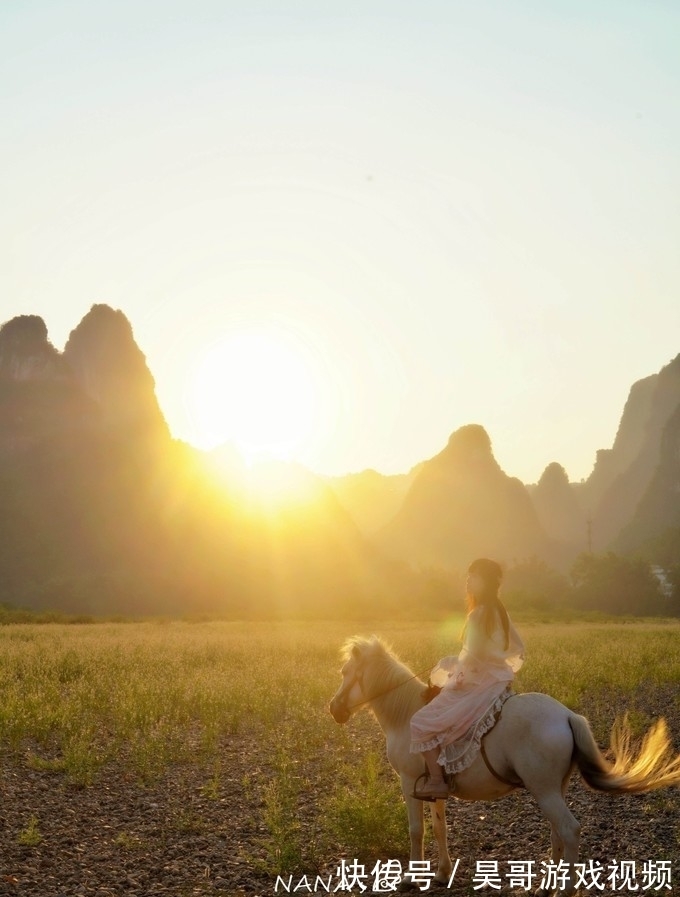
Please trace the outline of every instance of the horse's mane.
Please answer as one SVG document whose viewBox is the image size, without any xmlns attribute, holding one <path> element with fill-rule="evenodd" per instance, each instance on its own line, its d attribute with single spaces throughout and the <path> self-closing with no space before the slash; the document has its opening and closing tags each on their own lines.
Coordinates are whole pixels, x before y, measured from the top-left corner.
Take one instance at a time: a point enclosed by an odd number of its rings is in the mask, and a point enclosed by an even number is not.
<svg viewBox="0 0 680 897">
<path fill-rule="evenodd" d="M 341 649 L 342 659 L 346 661 L 354 654 L 377 653 L 383 652 L 394 656 L 393 650 L 386 642 L 376 635 L 369 637 L 356 635 L 347 639 Z"/>
<path fill-rule="evenodd" d="M 353 657 L 358 658 L 364 667 L 364 683 L 368 697 L 377 696 L 371 703 L 373 709 L 385 710 L 392 716 L 407 719 L 423 704 L 426 685 L 404 664 L 398 659 L 390 646 L 377 636 L 368 637 L 354 636 L 346 641 L 342 649 L 342 656 L 345 661 Z"/>
</svg>

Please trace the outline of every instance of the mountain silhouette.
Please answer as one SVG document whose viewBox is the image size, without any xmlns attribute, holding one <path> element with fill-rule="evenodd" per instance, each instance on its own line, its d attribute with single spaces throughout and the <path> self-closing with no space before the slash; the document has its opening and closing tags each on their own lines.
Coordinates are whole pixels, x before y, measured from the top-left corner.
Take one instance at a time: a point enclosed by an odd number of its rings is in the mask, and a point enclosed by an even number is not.
<svg viewBox="0 0 680 897">
<path fill-rule="evenodd" d="M 347 510 L 365 535 L 370 536 L 374 534 L 392 519 L 398 511 L 421 465 L 416 465 L 407 474 L 383 475 L 372 469 L 340 477 L 328 478 L 328 482 L 342 504 Z"/>
<path fill-rule="evenodd" d="M 392 521 L 376 534 L 376 543 L 392 556 L 405 559 L 417 567 L 441 567 L 459 569 L 468 565 L 472 558 L 485 554 L 506 562 L 536 554 L 547 555 L 550 551 L 549 541 L 541 526 L 527 489 L 520 481 L 505 474 L 494 458 L 490 438 L 482 426 L 471 423 L 454 432 L 443 451 L 422 465 L 414 479 L 400 509 Z"/>
<path fill-rule="evenodd" d="M 116 430 L 125 429 L 129 432 L 138 428 L 159 436 L 169 436 L 168 428 L 155 396 L 155 383 L 144 356 L 135 341 L 131 325 L 123 313 L 103 304 L 95 304 L 71 333 L 64 348 L 63 359 L 75 380 L 89 397 L 96 401 L 101 413 L 100 425 Z"/>
<path fill-rule="evenodd" d="M 659 452 L 659 462 L 630 522 L 624 527 L 615 540 L 613 547 L 621 551 L 632 551 L 663 535 L 665 531 L 672 530 L 680 531 L 680 402 L 662 430 Z"/>
<path fill-rule="evenodd" d="M 618 536 L 634 517 L 639 504 L 650 487 L 661 458 L 662 439 L 666 426 L 680 405 L 680 354 L 657 373 L 634 384 L 630 390 L 613 447 L 606 452 L 600 452 L 593 472 L 583 486 L 582 502 L 591 510 L 595 549 L 600 550 L 613 546 Z"/>
<path fill-rule="evenodd" d="M 332 616 L 341 613 L 361 614 L 383 601 L 417 600 L 417 591 L 405 570 L 389 564 L 366 541 L 327 483 L 300 468 L 276 463 L 261 466 L 237 483 L 222 452 L 209 455 L 171 437 L 155 395 L 153 378 L 125 315 L 103 304 L 94 305 L 70 335 L 62 354 L 50 344 L 44 320 L 33 315 L 14 318 L 0 328 L 0 575 L 3 600 L 29 608 L 96 614 L 205 613 L 247 617 Z"/>
<path fill-rule="evenodd" d="M 7 322 L 0 327 L 0 380 L 5 381 L 21 382 L 60 379 L 69 375 L 68 368 L 60 354 L 49 341 L 47 328 L 43 319 L 34 315 L 21 315 Z"/>
<path fill-rule="evenodd" d="M 58 438 L 65 433 L 76 432 L 98 425 L 100 418 L 100 408 L 78 385 L 66 361 L 49 341 L 46 326 L 41 317 L 23 314 L 0 326 L 0 461 L 30 448 L 45 440 Z"/>
<path fill-rule="evenodd" d="M 124 313 L 96 303 L 71 333 L 62 353 L 51 344 L 45 322 L 35 314 L 18 316 L 0 326 L 0 585 L 2 600 L 30 608 L 96 614 L 203 614 L 268 618 L 418 614 L 424 606 L 445 608 L 460 589 L 458 574 L 475 556 L 493 556 L 509 565 L 526 560 L 525 570 L 539 570 L 545 562 L 565 569 L 587 545 L 591 522 L 594 550 L 633 551 L 680 525 L 680 355 L 663 369 L 632 385 L 612 448 L 598 452 L 592 475 L 581 484 L 570 483 L 561 464 L 549 464 L 537 484 L 528 487 L 504 472 L 494 458 L 490 437 L 481 425 L 470 424 L 455 431 L 442 451 L 399 476 L 383 476 L 374 470 L 325 480 L 294 464 L 270 462 L 249 468 L 232 446 L 206 453 L 172 438 L 156 397 L 154 379 Z"/>
<path fill-rule="evenodd" d="M 476 554 L 497 554 L 503 558 L 525 558 L 533 555 L 566 571 L 579 553 L 591 550 L 598 552 L 612 550 L 632 552 L 668 527 L 680 526 L 677 471 L 673 461 L 680 393 L 680 354 L 659 371 L 632 384 L 611 449 L 598 449 L 590 477 L 579 483 L 570 483 L 562 465 L 555 461 L 546 467 L 538 483 L 525 486 L 502 471 L 493 457 L 489 436 L 480 425 L 467 425 L 453 434 L 445 450 L 400 477 L 386 477 L 372 471 L 331 479 L 334 490 L 365 533 L 381 549 L 418 567 L 463 565 Z"/>
<path fill-rule="evenodd" d="M 143 588 L 128 589 L 125 584 L 137 580 L 137 572 L 154 568 L 153 547 L 157 541 L 152 495 L 156 464 L 169 437 L 156 399 L 152 379 L 144 359 L 135 344 L 129 325 L 121 327 L 121 314 L 102 306 L 94 306 L 78 331 L 71 334 L 69 353 L 59 353 L 49 341 L 45 322 L 37 316 L 19 316 L 0 327 L 0 504 L 2 508 L 0 548 L 0 583 L 5 599 L 31 607 L 57 606 L 63 609 L 101 609 L 108 589 L 116 596 L 128 611 L 136 604 L 133 592 L 143 593 Z M 104 365 L 120 373 L 122 402 L 128 409 L 142 403 L 145 415 L 123 413 L 96 375 Z M 142 415 L 146 432 L 154 431 L 159 440 L 153 445 L 139 438 Z M 135 374 L 129 376 L 129 358 L 135 358 Z"/>
<path fill-rule="evenodd" d="M 529 489 L 530 495 L 538 516 L 539 522 L 550 539 L 570 549 L 572 554 L 587 548 L 587 514 L 583 508 L 579 499 L 580 494 L 574 484 L 570 483 L 565 469 L 558 462 L 552 462 L 545 469 L 537 484 Z"/>
</svg>

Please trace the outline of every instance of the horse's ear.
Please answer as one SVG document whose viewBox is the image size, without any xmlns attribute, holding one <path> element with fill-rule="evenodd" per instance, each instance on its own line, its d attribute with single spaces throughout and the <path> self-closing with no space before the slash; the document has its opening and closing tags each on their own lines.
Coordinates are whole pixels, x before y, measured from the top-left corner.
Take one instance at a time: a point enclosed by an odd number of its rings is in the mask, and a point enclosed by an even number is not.
<svg viewBox="0 0 680 897">
<path fill-rule="evenodd" d="M 358 660 L 360 657 L 360 650 L 358 645 L 354 644 L 352 647 L 351 652 L 353 657 Z"/>
</svg>

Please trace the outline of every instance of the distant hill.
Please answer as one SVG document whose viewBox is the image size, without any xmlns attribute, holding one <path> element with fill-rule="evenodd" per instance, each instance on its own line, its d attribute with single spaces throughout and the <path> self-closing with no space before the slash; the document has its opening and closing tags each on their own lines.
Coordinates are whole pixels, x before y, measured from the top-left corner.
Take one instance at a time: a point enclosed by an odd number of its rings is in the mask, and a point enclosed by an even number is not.
<svg viewBox="0 0 680 897">
<path fill-rule="evenodd" d="M 663 535 L 667 530 L 680 530 L 680 402 L 664 426 L 661 435 L 658 464 L 645 491 L 636 508 L 631 521 L 619 532 L 613 547 L 624 552 L 634 550 Z M 680 563 L 680 556 L 675 562 Z"/>
<path fill-rule="evenodd" d="M 97 403 L 100 410 L 100 426 L 124 431 L 129 434 L 144 432 L 168 438 L 169 431 L 155 394 L 155 383 L 142 352 L 136 344 L 131 326 L 124 313 L 101 303 L 93 306 L 70 335 L 64 348 L 63 361 L 82 390 Z"/>
<path fill-rule="evenodd" d="M 594 548 L 599 551 L 615 545 L 618 536 L 632 521 L 640 504 L 651 485 L 660 462 L 663 435 L 669 422 L 680 406 L 680 354 L 657 373 L 633 384 L 626 403 L 614 444 L 610 450 L 599 453 L 593 473 L 583 485 L 582 502 L 592 513 L 593 538 Z"/>
<path fill-rule="evenodd" d="M 536 554 L 543 556 L 550 554 L 550 543 L 541 526 L 527 489 L 520 481 L 505 474 L 494 458 L 489 437 L 482 426 L 470 424 L 453 433 L 443 451 L 422 465 L 412 482 L 401 507 L 394 519 L 376 534 L 375 543 L 392 556 L 407 560 L 416 567 L 464 568 L 475 556 L 486 555 L 506 562 Z"/>
<path fill-rule="evenodd" d="M 472 423 L 454 432 L 441 452 L 399 476 L 384 476 L 373 470 L 324 480 L 296 465 L 273 463 L 250 470 L 229 446 L 208 454 L 172 438 L 157 401 L 153 376 L 123 312 L 97 303 L 75 327 L 61 353 L 51 344 L 44 321 L 35 315 L 21 315 L 0 326 L 0 600 L 38 610 L 125 615 L 205 613 L 237 617 L 324 617 L 417 614 L 425 607 L 444 609 L 461 589 L 459 574 L 475 556 L 491 556 L 522 572 L 525 595 L 538 574 L 552 583 L 546 564 L 566 570 L 583 550 L 634 552 L 644 548 L 655 563 L 680 563 L 676 548 L 680 526 L 680 355 L 664 368 L 632 386 L 612 448 L 599 451 L 590 478 L 572 484 L 558 462 L 549 464 L 537 484 L 528 487 L 502 470 L 494 458 L 490 438 L 482 426 Z"/>
<path fill-rule="evenodd" d="M 217 474 L 214 458 L 171 438 L 156 398 L 153 378 L 124 313 L 96 304 L 71 334 L 62 354 L 50 344 L 44 320 L 25 315 L 6 322 L 0 332 L 0 600 L 32 608 L 104 614 L 213 613 L 250 617 L 329 616 L 345 613 L 363 614 L 385 601 L 399 607 L 417 599 L 417 586 L 398 565 L 388 563 L 368 544 L 327 483 L 297 470 L 297 493 L 270 502 L 252 481 L 244 486 Z M 291 470 L 258 472 L 290 482 Z"/>
<path fill-rule="evenodd" d="M 398 475 L 383 475 L 374 470 L 368 470 L 340 477 L 328 478 L 328 482 L 342 504 L 350 514 L 364 535 L 371 536 L 393 518 L 397 513 L 411 485 L 423 464 L 418 464 L 407 473 Z"/>
<path fill-rule="evenodd" d="M 588 544 L 588 516 L 580 501 L 580 491 L 575 484 L 570 483 L 565 469 L 556 461 L 547 466 L 537 484 L 528 488 L 541 525 L 550 539 L 564 546 L 568 553 L 573 555 L 586 549 Z"/>
<path fill-rule="evenodd" d="M 634 550 L 667 527 L 680 526 L 680 498 L 675 450 L 680 402 L 680 354 L 660 371 L 632 384 L 612 447 L 598 450 L 591 475 L 580 483 L 570 483 L 563 467 L 556 461 L 548 465 L 537 484 L 525 486 L 501 470 L 493 456 L 490 439 L 481 426 L 471 424 L 454 433 L 445 450 L 400 477 L 383 477 L 374 470 L 331 481 L 334 491 L 368 537 L 384 551 L 417 567 L 440 566 L 455 568 L 481 552 L 510 560 L 534 556 L 566 570 L 581 551 Z"/>
<path fill-rule="evenodd" d="M 44 321 L 37 316 L 25 315 L 13 319 L 0 327 L 0 460 L 11 457 L 48 440 L 57 440 L 67 433 L 75 433 L 97 427 L 100 422 L 101 408 L 81 388 L 68 365 L 49 341 Z"/>
</svg>

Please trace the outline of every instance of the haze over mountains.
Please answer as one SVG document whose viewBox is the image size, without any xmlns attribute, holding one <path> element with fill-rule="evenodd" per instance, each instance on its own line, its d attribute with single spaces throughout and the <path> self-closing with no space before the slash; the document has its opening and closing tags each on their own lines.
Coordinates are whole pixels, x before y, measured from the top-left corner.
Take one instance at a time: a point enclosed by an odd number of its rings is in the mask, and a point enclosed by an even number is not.
<svg viewBox="0 0 680 897">
<path fill-rule="evenodd" d="M 474 556 L 491 555 L 509 565 L 533 557 L 565 571 L 581 551 L 634 551 L 680 526 L 680 356 L 631 388 L 612 447 L 598 452 L 591 475 L 582 483 L 570 483 L 558 460 L 548 465 L 537 484 L 526 485 L 504 472 L 495 460 L 490 437 L 478 422 L 456 430 L 439 453 L 398 477 L 371 471 L 325 480 L 295 466 L 297 488 L 284 496 L 262 489 L 262 475 L 278 476 L 276 463 L 258 473 L 258 483 L 227 449 L 207 454 L 172 438 L 156 399 L 153 378 L 124 313 L 96 304 L 71 333 L 62 354 L 51 345 L 44 321 L 36 316 L 15 317 L 0 328 L 0 587 L 2 600 L 30 607 L 101 613 L 224 613 L 235 616 L 332 615 L 339 606 L 346 612 L 416 606 L 433 591 L 433 570 L 443 583 L 454 580 Z"/>
<path fill-rule="evenodd" d="M 390 553 L 423 565 L 464 565 L 469 557 L 485 553 L 502 558 L 506 562 L 535 555 L 559 566 L 567 565 L 579 551 L 622 548 L 629 552 L 671 527 L 680 526 L 680 355 L 658 372 L 632 385 L 612 448 L 598 450 L 591 476 L 579 483 L 570 483 L 563 467 L 556 460 L 548 465 L 537 483 L 526 485 L 504 473 L 495 460 L 489 436 L 481 425 L 468 425 L 454 432 L 444 450 L 402 478 L 358 474 L 349 479 L 355 487 L 350 491 L 340 480 L 332 483 L 357 522 L 371 520 L 363 529 Z M 367 485 L 364 491 L 357 487 L 363 482 Z"/>
</svg>

